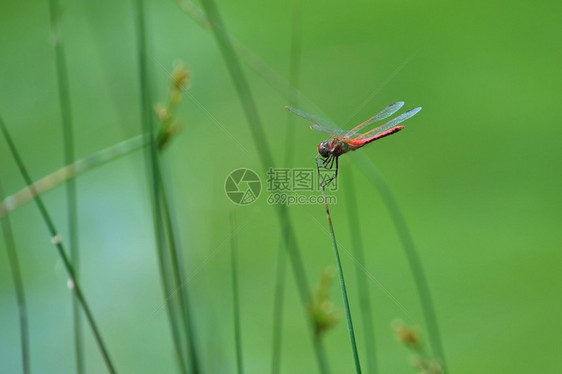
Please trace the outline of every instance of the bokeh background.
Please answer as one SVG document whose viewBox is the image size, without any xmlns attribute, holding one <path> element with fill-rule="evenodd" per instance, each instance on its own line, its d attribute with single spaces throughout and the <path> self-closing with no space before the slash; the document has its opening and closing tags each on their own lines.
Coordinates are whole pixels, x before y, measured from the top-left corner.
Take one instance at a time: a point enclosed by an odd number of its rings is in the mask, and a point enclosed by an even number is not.
<svg viewBox="0 0 562 374">
<path fill-rule="evenodd" d="M 300 105 L 303 109 L 324 115 L 349 128 L 396 100 L 406 100 L 406 107 L 424 106 L 403 132 L 360 150 L 376 164 L 399 200 L 429 279 L 450 373 L 562 372 L 561 227 L 562 156 L 560 106 L 562 99 L 560 2 L 499 1 L 492 2 L 402 1 L 302 2 L 300 90 L 310 101 Z M 168 73 L 177 59 L 185 62 L 192 75 L 189 91 L 205 110 L 186 96 L 176 113 L 184 128 L 165 152 L 163 160 L 173 194 L 185 258 L 187 285 L 192 300 L 197 343 L 205 373 L 235 373 L 229 245 L 229 202 L 224 192 L 224 180 L 232 170 L 247 166 L 266 178 L 241 105 L 213 35 L 201 28 L 172 1 L 145 1 L 148 21 L 149 65 L 155 103 L 167 100 Z M 174 372 L 176 368 L 157 267 L 149 196 L 142 153 L 138 152 L 78 177 L 82 283 L 118 371 L 134 373 Z M 133 1 L 63 1 L 61 30 L 67 58 L 78 158 L 141 133 L 138 70 Z M 47 2 L 3 0 L 0 6 L 0 110 L 34 179 L 63 166 L 61 123 Z M 345 195 L 346 178 L 354 177 L 366 255 L 364 266 L 409 311 L 407 315 L 377 284 L 369 282 L 380 373 L 411 372 L 408 350 L 396 342 L 389 324 L 398 317 L 425 330 L 415 286 L 397 235 L 378 192 L 346 155 L 341 160 L 340 188 L 332 211 L 336 234 L 343 247 L 351 249 Z M 28 204 L 11 213 L 29 306 L 32 370 L 36 373 L 74 372 L 71 301 L 65 273 L 35 206 Z M 280 231 L 274 207 L 267 204 L 265 192 L 255 204 L 235 208 L 238 223 L 245 225 L 238 233 L 242 337 L 245 370 L 251 374 L 270 371 L 274 284 Z M 246 0 L 218 4 L 228 32 L 283 78 L 288 79 L 293 7 L 292 2 Z M 335 263 L 321 205 L 290 206 L 309 279 L 316 284 L 324 267 Z M 281 368 L 287 373 L 312 373 L 317 369 L 293 277 L 288 275 Z M 12 279 L 3 240 L 0 244 L 0 373 L 21 372 L 18 318 Z M 288 100 L 258 74 L 245 68 L 277 167 L 284 164 Z M 353 372 L 353 365 L 337 281 L 332 288 L 332 298 L 343 319 L 324 337 L 333 373 Z M 313 167 L 316 144 L 324 138 L 299 120 L 293 137 L 294 167 Z M 349 256 L 342 253 L 362 361 L 366 361 L 354 271 L 361 271 Z M 25 186 L 2 138 L 0 142 L 0 178 L 8 195 Z M 64 239 L 67 235 L 64 186 L 44 195 Z M 105 372 L 104 364 L 90 333 L 85 326 L 87 373 Z"/>
</svg>

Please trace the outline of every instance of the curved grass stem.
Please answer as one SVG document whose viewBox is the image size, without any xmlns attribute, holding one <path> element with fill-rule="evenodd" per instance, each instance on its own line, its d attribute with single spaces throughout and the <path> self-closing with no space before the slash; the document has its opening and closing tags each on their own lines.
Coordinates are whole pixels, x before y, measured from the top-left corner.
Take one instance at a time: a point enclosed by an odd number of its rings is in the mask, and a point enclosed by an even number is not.
<svg viewBox="0 0 562 374">
<path fill-rule="evenodd" d="M 74 292 L 85 314 L 88 323 L 94 335 L 94 338 L 100 350 L 107 368 L 110 373 L 115 373 L 114 367 L 100 333 L 90 308 L 76 279 L 74 269 L 67 255 L 57 230 L 42 200 L 36 191 L 32 191 L 33 196 L 42 217 L 47 227 L 59 255 L 68 274 L 70 287 Z M 14 159 L 26 184 L 31 186 L 32 180 L 25 166 L 2 118 L 0 116 L 0 129 L 4 136 Z"/>
<path fill-rule="evenodd" d="M 412 237 L 394 194 L 380 173 L 372 162 L 362 152 L 357 152 L 352 158 L 374 186 L 378 189 L 390 215 L 396 229 L 409 264 L 410 269 L 413 275 L 416 288 L 419 297 L 430 342 L 434 355 L 442 361 L 444 372 L 447 372 L 446 368 L 444 352 L 439 329 L 432 299 L 427 279 Z"/>
<path fill-rule="evenodd" d="M 214 0 L 203 0 L 202 4 L 207 16 L 211 28 L 216 39 L 244 109 L 253 139 L 259 154 L 264 172 L 274 167 L 273 160 L 270 149 L 267 143 L 263 128 L 254 100 L 237 56 L 222 22 L 215 4 Z M 288 212 L 287 207 L 283 205 L 279 205 L 276 210 L 280 221 L 282 235 L 294 272 L 301 302 L 305 311 L 310 300 L 310 290 L 300 252 Z M 309 320 L 308 326 L 320 371 L 325 374 L 329 370 L 322 341 L 314 338 L 313 327 Z"/>
<path fill-rule="evenodd" d="M 10 266 L 15 289 L 20 326 L 20 333 L 22 357 L 22 372 L 26 374 L 30 373 L 29 340 L 26 299 L 25 298 L 24 286 L 22 277 L 13 234 L 9 217 L 0 218 L 0 219 L 8 256 L 9 266 Z M 0 184 L 0 199 L 4 198 L 2 187 Z"/>
</svg>

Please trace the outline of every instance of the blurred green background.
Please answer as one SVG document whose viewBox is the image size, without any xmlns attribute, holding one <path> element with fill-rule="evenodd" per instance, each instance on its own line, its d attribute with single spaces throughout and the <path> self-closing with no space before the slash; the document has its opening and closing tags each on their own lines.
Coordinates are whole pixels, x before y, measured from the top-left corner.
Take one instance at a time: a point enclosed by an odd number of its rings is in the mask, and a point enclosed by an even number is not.
<svg viewBox="0 0 562 374">
<path fill-rule="evenodd" d="M 300 104 L 303 109 L 325 115 L 349 129 L 395 100 L 406 100 L 406 107 L 423 106 L 423 111 L 407 122 L 405 131 L 360 150 L 375 163 L 398 198 L 428 275 L 450 373 L 562 373 L 561 225 L 562 155 L 560 105 L 562 98 L 560 2 L 484 1 L 466 3 L 363 0 L 344 3 L 304 0 L 302 7 L 300 91 L 316 105 Z M 229 202 L 224 193 L 224 179 L 234 168 L 249 167 L 266 179 L 239 100 L 214 37 L 196 24 L 173 1 L 146 1 L 151 78 L 155 102 L 167 101 L 168 72 L 177 59 L 185 62 L 192 74 L 190 92 L 205 109 L 186 96 L 176 114 L 184 128 L 164 154 L 186 259 L 187 287 L 192 298 L 196 337 L 205 373 L 235 373 L 229 245 Z M 172 372 L 176 369 L 157 267 L 148 190 L 141 151 L 78 177 L 83 286 L 119 373 Z M 64 1 L 61 28 L 68 64 L 77 156 L 83 157 L 140 133 L 138 65 L 132 2 Z M 47 2 L 3 0 L 0 6 L 0 110 L 35 180 L 64 165 L 59 104 Z M 407 314 L 375 283 L 369 284 L 374 313 L 380 373 L 410 373 L 409 352 L 396 342 L 389 324 L 396 317 L 423 328 L 423 319 L 412 278 L 398 238 L 384 205 L 376 190 L 345 155 L 341 160 L 340 188 L 332 212 L 336 234 L 343 247 L 351 250 L 344 188 L 352 170 L 356 183 L 361 225 L 367 253 L 364 266 L 411 314 Z M 36 373 L 74 372 L 71 298 L 66 285 L 66 275 L 35 206 L 28 204 L 11 213 L 29 306 L 32 371 Z M 274 283 L 280 232 L 276 213 L 263 194 L 255 204 L 235 208 L 240 230 L 238 234 L 244 367 L 248 373 L 265 373 L 270 368 Z M 246 0 L 218 4 L 228 32 L 282 76 L 288 78 L 293 3 Z M 322 268 L 334 263 L 322 205 L 301 205 L 289 207 L 311 283 L 317 284 Z M 288 276 L 281 369 L 287 373 L 316 372 L 316 366 L 293 276 Z M 21 372 L 18 319 L 13 284 L 3 240 L 0 244 L 0 373 Z M 283 166 L 288 99 L 251 70 L 245 68 L 277 165 Z M 325 337 L 330 365 L 336 374 L 354 371 L 338 285 L 335 281 L 331 296 L 343 319 Z M 297 120 L 294 141 L 294 167 L 313 167 L 317 143 L 324 138 Z M 361 358 L 366 362 L 354 271 L 361 269 L 342 251 Z M 25 186 L 3 139 L 0 143 L 0 178 L 8 195 Z M 62 186 L 44 196 L 64 239 L 67 235 L 65 192 Z M 106 372 L 101 356 L 85 324 L 87 373 Z M 228 136 L 213 118 L 233 136 Z"/>
</svg>

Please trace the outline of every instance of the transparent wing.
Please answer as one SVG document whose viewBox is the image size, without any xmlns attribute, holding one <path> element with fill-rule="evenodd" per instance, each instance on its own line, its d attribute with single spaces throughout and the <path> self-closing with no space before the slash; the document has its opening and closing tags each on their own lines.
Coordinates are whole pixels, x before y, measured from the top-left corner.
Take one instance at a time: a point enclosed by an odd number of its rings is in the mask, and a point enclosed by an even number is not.
<svg viewBox="0 0 562 374">
<path fill-rule="evenodd" d="M 312 129 L 329 135 L 332 137 L 340 139 L 344 137 L 347 133 L 347 131 L 345 130 L 333 128 L 328 127 L 315 124 L 314 124 L 309 127 Z"/>
<path fill-rule="evenodd" d="M 395 118 L 376 128 L 369 131 L 357 137 L 356 139 L 363 139 L 378 135 L 396 126 L 402 122 L 412 117 L 416 114 L 423 108 L 418 107 L 409 110 Z"/>
<path fill-rule="evenodd" d="M 347 132 L 347 131 L 336 128 L 334 123 L 330 121 L 309 113 L 299 109 L 297 109 L 286 105 L 285 109 L 290 112 L 312 123 L 310 127 L 314 130 L 324 133 L 337 138 L 342 138 Z"/>
<path fill-rule="evenodd" d="M 379 121 L 385 119 L 389 117 L 399 110 L 404 105 L 404 101 L 399 101 L 391 104 L 381 111 L 374 116 L 350 130 L 344 137 L 349 138 L 357 135 L 358 131 L 374 122 Z"/>
</svg>

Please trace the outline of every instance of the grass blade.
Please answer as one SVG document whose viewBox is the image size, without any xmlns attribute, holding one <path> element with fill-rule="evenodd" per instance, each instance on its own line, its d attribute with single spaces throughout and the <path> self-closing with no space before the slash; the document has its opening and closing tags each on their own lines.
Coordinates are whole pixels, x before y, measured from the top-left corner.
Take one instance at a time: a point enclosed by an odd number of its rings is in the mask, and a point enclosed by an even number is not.
<svg viewBox="0 0 562 374">
<path fill-rule="evenodd" d="M 7 197 L 0 202 L 0 219 L 12 211 L 31 200 L 36 196 L 44 193 L 66 181 L 94 168 L 114 160 L 139 149 L 148 144 L 149 138 L 147 135 L 140 135 L 97 152 L 91 156 L 77 161 L 62 168 L 34 182 L 12 195 Z"/>
<path fill-rule="evenodd" d="M 428 336 L 434 355 L 442 361 L 444 372 L 447 372 L 443 347 L 429 287 L 426 276 L 410 232 L 405 219 L 400 209 L 397 201 L 392 191 L 380 173 L 372 162 L 362 152 L 357 152 L 352 158 L 374 186 L 378 189 L 381 196 L 388 210 L 398 234 L 409 264 L 420 300 L 425 322 L 428 332 Z"/>
<path fill-rule="evenodd" d="M 365 341 L 365 348 L 369 373 L 377 373 L 376 350 L 374 332 L 374 325 L 372 317 L 372 312 L 370 300 L 368 283 L 364 273 L 357 269 L 356 273 L 357 277 L 357 283 L 359 291 Z M 365 264 L 365 259 L 358 217 L 359 216 L 355 186 L 351 170 L 348 170 L 346 181 L 348 181 L 346 189 L 346 205 L 348 212 L 349 231 L 351 236 L 356 260 L 362 264 Z"/>
<path fill-rule="evenodd" d="M 285 241 L 281 240 L 279 244 L 277 262 L 274 297 L 273 320 L 273 333 L 272 352 L 271 373 L 276 374 L 280 373 L 281 351 L 282 331 L 283 323 L 283 314 L 286 273 L 286 255 Z"/>
<path fill-rule="evenodd" d="M 146 24 L 143 0 L 136 0 L 134 9 L 136 25 L 138 61 L 139 65 L 140 100 L 141 120 L 143 131 L 149 134 L 149 146 L 145 155 L 145 164 L 147 168 L 147 178 L 151 194 L 154 230 L 161 280 L 174 346 L 181 372 L 187 374 L 187 363 L 191 363 L 193 371 L 198 373 L 196 356 L 189 360 L 189 353 L 188 344 L 190 333 L 188 329 L 189 323 L 186 318 L 187 313 L 185 295 L 185 289 L 179 293 L 180 297 L 179 306 L 167 299 L 168 295 L 175 294 L 175 290 L 181 289 L 177 251 L 174 247 L 173 240 L 166 243 L 166 222 L 168 222 L 168 228 L 172 231 L 171 219 L 165 203 L 167 199 L 162 181 L 158 144 L 155 137 L 154 119 L 152 113 L 152 104 L 148 76 L 148 66 L 146 34 Z M 183 330 L 184 338 L 179 334 Z M 180 311 L 180 316 L 178 319 L 178 307 Z M 173 236 L 173 232 L 169 232 L 169 236 Z M 182 326 L 180 330 L 180 317 Z M 170 253 L 166 253 L 168 249 Z"/>
<path fill-rule="evenodd" d="M 0 219 L 8 256 L 9 264 L 12 274 L 15 289 L 20 326 L 20 333 L 22 356 L 22 372 L 26 374 L 30 373 L 29 342 L 29 337 L 27 315 L 27 308 L 23 283 L 13 234 L 9 217 L 0 218 Z M 4 197 L 2 187 L 0 184 L 0 200 Z"/>
<path fill-rule="evenodd" d="M 59 5 L 56 0 L 49 0 L 51 28 L 55 53 L 55 61 L 57 76 L 59 99 L 61 113 L 64 156 L 64 162 L 68 165 L 74 162 L 75 158 L 74 145 L 74 131 L 72 122 L 68 75 L 64 50 L 60 35 L 59 24 L 60 18 Z M 76 273 L 76 277 L 79 278 L 79 257 L 80 253 L 79 248 L 78 215 L 76 181 L 73 177 L 66 181 L 67 214 L 69 235 L 70 259 Z M 73 314 L 74 336 L 76 363 L 76 371 L 80 374 L 84 372 L 84 354 L 81 321 L 81 317 L 77 300 L 74 297 L 72 303 Z"/>
<path fill-rule="evenodd" d="M 351 346 L 352 350 L 356 373 L 361 374 L 361 367 L 356 342 L 355 335 L 346 287 L 344 275 L 334 230 L 329 208 L 326 198 L 325 190 L 325 186 L 321 178 L 320 167 L 317 163 L 317 168 L 320 186 L 321 186 L 324 204 L 325 208 L 330 231 L 330 235 L 332 240 L 332 245 L 336 261 L 338 273 L 338 276 L 341 288 L 345 314 Z"/>
<path fill-rule="evenodd" d="M 285 283 L 286 261 L 285 252 L 287 249 L 283 247 L 283 240 L 280 240 L 279 251 L 277 259 L 278 263 L 276 271 L 274 303 L 273 328 L 272 361 L 272 374 L 279 373 L 280 371 L 283 323 L 283 318 Z M 292 87 L 298 87 L 298 83 L 300 75 L 301 33 L 301 0 L 293 0 L 291 49 L 290 58 L 289 80 Z M 295 122 L 295 117 L 291 115 L 287 115 L 286 131 L 285 138 L 285 168 L 291 168 L 293 163 L 295 140 L 294 136 Z M 298 106 L 296 100 L 290 100 L 290 106 Z"/>
<path fill-rule="evenodd" d="M 230 41 L 213 0 L 203 0 L 202 3 L 214 34 L 243 106 L 252 135 L 253 139 L 258 150 L 264 172 L 270 167 L 274 167 L 272 156 L 266 140 L 254 100 L 239 62 Z M 277 209 L 283 235 L 294 272 L 303 309 L 306 310 L 310 297 L 309 287 L 301 257 L 287 209 L 284 205 L 279 205 Z M 329 371 L 322 342 L 314 337 L 312 326 L 309 321 L 309 331 L 313 341 L 313 345 L 320 370 L 323 374 Z"/>
<path fill-rule="evenodd" d="M 242 344 L 241 335 L 240 312 L 238 288 L 237 251 L 236 238 L 231 235 L 231 266 L 232 286 L 233 308 L 234 329 L 235 341 L 237 372 L 239 374 L 243 374 Z M 234 210 L 231 206 L 230 215 L 230 223 L 231 233 L 233 233 L 237 227 Z"/>
<path fill-rule="evenodd" d="M 235 38 L 231 36 L 230 38 L 233 50 L 238 54 L 245 64 L 290 101 L 296 103 L 306 103 L 306 107 L 318 108 L 304 94 L 297 89 L 295 84 L 291 83 L 272 69 L 261 59 L 248 48 Z M 194 3 L 190 0 L 175 0 L 180 9 L 190 17 L 202 28 L 208 31 L 212 31 L 211 23 L 206 14 Z M 294 0 L 296 3 L 300 3 L 300 0 Z"/>
<path fill-rule="evenodd" d="M 115 373 L 114 367 L 95 321 L 88 304 L 76 279 L 74 270 L 67 256 L 63 245 L 57 230 L 41 198 L 37 193 L 33 193 L 35 201 L 51 236 L 53 242 L 68 274 L 70 287 L 74 292 L 86 316 L 87 321 L 91 328 L 96 342 L 100 350 L 106 365 L 110 373 Z M 24 164 L 15 145 L 1 116 L 0 117 L 0 129 L 4 136 L 14 159 L 27 185 L 32 185 L 32 180 L 26 169 Z"/>
<path fill-rule="evenodd" d="M 169 197 L 170 193 L 165 184 L 161 169 L 158 177 L 162 190 L 161 196 L 164 222 L 168 236 L 168 245 L 170 250 L 175 287 L 175 292 L 179 290 L 179 302 L 183 320 L 182 320 L 187 342 L 187 348 L 189 351 L 189 361 L 192 373 L 199 373 L 199 361 L 196 350 L 196 346 L 194 334 L 194 326 L 191 317 L 191 311 L 187 289 L 187 287 L 183 287 L 184 281 L 180 276 L 185 273 L 182 265 L 183 259 L 176 221 L 172 203 Z"/>
</svg>

